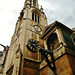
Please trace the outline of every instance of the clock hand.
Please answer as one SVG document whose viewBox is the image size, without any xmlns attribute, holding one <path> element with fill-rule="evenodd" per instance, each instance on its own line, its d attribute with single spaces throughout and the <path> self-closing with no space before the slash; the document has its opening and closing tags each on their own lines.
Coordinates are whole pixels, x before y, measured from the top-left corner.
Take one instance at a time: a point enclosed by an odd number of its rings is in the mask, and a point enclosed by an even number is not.
<svg viewBox="0 0 75 75">
<path fill-rule="evenodd" d="M 36 48 L 36 44 L 31 43 L 32 46 Z"/>
</svg>

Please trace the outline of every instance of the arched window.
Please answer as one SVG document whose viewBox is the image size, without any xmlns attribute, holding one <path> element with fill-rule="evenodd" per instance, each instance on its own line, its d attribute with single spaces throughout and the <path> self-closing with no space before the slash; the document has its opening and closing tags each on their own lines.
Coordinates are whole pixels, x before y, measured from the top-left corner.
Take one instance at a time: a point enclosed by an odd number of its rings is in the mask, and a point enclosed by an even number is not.
<svg viewBox="0 0 75 75">
<path fill-rule="evenodd" d="M 32 14 L 32 20 L 38 23 L 40 23 L 40 22 L 39 19 L 40 21 L 40 16 L 39 12 L 35 11 L 33 11 Z"/>
<path fill-rule="evenodd" d="M 37 22 L 37 15 L 35 13 L 35 22 Z"/>
<path fill-rule="evenodd" d="M 32 19 L 34 22 L 34 13 L 32 13 Z"/>
<path fill-rule="evenodd" d="M 57 34 L 55 33 L 53 34 L 48 38 L 47 42 L 48 50 L 52 50 L 59 47 L 58 43 L 59 45 L 59 42 L 57 36 Z"/>
<path fill-rule="evenodd" d="M 38 24 L 39 22 L 39 15 L 38 17 Z"/>
</svg>

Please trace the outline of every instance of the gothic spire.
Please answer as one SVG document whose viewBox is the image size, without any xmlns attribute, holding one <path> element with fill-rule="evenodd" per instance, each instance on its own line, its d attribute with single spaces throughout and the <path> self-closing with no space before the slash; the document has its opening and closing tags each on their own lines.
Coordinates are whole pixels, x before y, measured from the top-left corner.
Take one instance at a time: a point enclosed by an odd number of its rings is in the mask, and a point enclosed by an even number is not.
<svg viewBox="0 0 75 75">
<path fill-rule="evenodd" d="M 26 0 L 25 3 L 25 8 L 26 6 L 27 5 L 33 6 L 37 8 L 38 8 L 38 0 Z"/>
</svg>

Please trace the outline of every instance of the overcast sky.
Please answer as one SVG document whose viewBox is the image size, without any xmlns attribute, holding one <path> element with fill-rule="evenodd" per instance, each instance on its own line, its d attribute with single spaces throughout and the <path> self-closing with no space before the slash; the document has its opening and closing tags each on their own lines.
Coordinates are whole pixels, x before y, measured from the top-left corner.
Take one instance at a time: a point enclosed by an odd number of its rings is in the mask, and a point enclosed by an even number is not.
<svg viewBox="0 0 75 75">
<path fill-rule="evenodd" d="M 20 12 L 23 8 L 25 0 L 0 0 L 0 44 L 4 44 L 5 46 L 10 45 L 11 38 L 14 32 L 16 22 L 17 22 L 19 15 Z M 48 23 L 49 24 L 50 24 L 57 20 L 58 21 L 64 24 L 70 28 L 71 28 L 71 29 L 75 27 L 75 0 L 38 0 L 39 2 L 39 6 L 42 6 L 44 9 L 45 14 L 47 15 Z M 1 50 L 3 49 L 0 45 L 0 50 Z"/>
</svg>

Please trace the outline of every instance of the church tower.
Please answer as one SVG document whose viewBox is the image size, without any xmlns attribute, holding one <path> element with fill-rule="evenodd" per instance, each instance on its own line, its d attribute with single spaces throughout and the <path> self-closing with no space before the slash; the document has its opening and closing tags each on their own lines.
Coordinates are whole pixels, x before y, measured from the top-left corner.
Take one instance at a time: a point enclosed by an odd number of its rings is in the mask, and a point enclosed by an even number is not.
<svg viewBox="0 0 75 75">
<path fill-rule="evenodd" d="M 44 43 L 40 38 L 45 27 L 45 26 L 49 25 L 47 23 L 47 19 L 42 7 L 39 10 L 38 0 L 26 0 L 24 4 L 23 10 L 20 13 L 20 15 L 17 21 L 14 33 L 12 37 L 10 47 L 7 55 L 6 58 L 4 69 L 3 75 L 39 75 L 39 73 L 40 73 L 38 69 L 39 67 L 39 61 L 42 61 L 40 60 L 44 58 L 40 58 L 43 56 L 38 52 L 39 53 L 31 53 L 31 52 L 27 50 L 26 46 L 26 42 L 30 39 L 36 39 L 34 40 L 39 41 L 40 46 L 43 47 L 44 47 Z"/>
<path fill-rule="evenodd" d="M 3 64 L 0 64 L 4 66 L 2 68 L 3 74 L 4 75 L 75 75 L 75 29 L 74 31 L 67 27 L 61 23 L 57 21 L 49 25 L 47 23 L 47 19 L 42 7 L 42 5 L 40 9 L 39 10 L 38 0 L 25 0 L 24 6 L 22 11 L 20 12 L 20 16 L 19 16 L 16 24 L 14 33 L 12 37 L 9 49 L 7 50 Z M 29 39 L 33 39 L 37 41 L 41 47 L 39 51 L 37 53 L 33 53 L 29 51 L 26 47 L 26 43 L 27 44 L 29 43 L 27 42 Z M 30 49 L 34 51 L 31 45 L 30 48 Z M 43 50 L 41 55 L 41 49 Z M 35 44 L 33 43 L 32 45 L 34 46 Z M 48 53 L 50 54 L 47 54 Z"/>
</svg>

